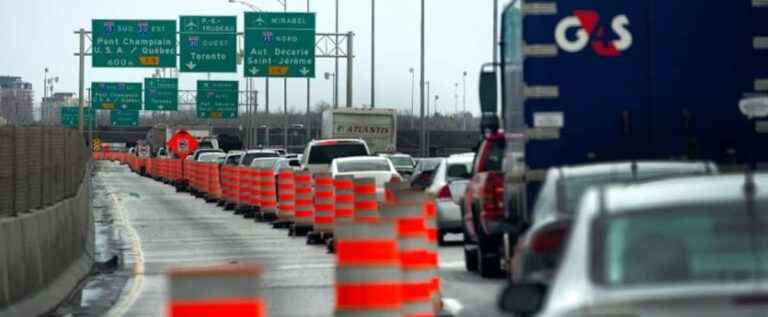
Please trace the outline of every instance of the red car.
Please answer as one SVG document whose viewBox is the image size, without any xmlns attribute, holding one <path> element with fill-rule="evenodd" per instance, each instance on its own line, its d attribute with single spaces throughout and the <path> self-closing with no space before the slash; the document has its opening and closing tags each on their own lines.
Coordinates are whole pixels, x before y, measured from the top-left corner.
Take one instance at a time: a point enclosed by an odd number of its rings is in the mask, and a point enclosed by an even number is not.
<svg viewBox="0 0 768 317">
<path fill-rule="evenodd" d="M 465 264 L 468 271 L 477 271 L 482 277 L 494 277 L 501 274 L 501 259 L 503 255 L 503 233 L 497 228 L 504 217 L 504 176 L 502 168 L 506 145 L 505 138 L 503 131 L 497 131 L 486 135 L 478 147 L 473 165 L 472 177 L 467 187 L 462 204 Z"/>
</svg>

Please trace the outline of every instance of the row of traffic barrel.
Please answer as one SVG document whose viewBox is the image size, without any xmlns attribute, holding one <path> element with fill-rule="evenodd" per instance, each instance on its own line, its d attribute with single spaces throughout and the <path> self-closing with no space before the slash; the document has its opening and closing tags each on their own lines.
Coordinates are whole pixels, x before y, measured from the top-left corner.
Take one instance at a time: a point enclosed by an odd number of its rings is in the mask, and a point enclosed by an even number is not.
<svg viewBox="0 0 768 317">
<path fill-rule="evenodd" d="M 136 170 L 131 159 L 113 159 L 128 165 L 135 171 L 176 186 L 210 202 L 215 202 L 225 209 L 258 221 L 271 223 L 275 228 L 286 228 L 290 237 L 306 237 L 307 244 L 324 246 L 336 256 L 335 312 L 337 316 L 397 316 L 422 317 L 438 315 L 442 309 L 438 263 L 436 207 L 423 191 L 417 191 L 402 183 L 387 183 L 382 193 L 373 178 L 334 177 L 329 173 L 314 173 L 289 169 L 278 170 L 233 166 L 184 160 L 144 159 Z M 260 271 L 255 269 L 218 267 L 210 269 L 215 276 L 246 272 Z M 185 269 L 171 274 L 171 290 L 175 289 L 175 278 L 185 279 Z M 250 307 L 248 316 L 263 316 L 265 310 Z M 194 314 L 170 314 L 174 316 L 209 316 Z M 207 269 L 192 269 L 196 274 Z M 231 287 L 242 287 L 237 282 Z"/>
</svg>

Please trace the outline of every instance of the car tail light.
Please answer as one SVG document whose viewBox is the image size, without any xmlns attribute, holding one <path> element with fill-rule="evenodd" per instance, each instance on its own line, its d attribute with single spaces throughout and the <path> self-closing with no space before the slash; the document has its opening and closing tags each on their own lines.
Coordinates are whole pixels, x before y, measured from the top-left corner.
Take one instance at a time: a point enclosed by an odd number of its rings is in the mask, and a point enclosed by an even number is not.
<svg viewBox="0 0 768 317">
<path fill-rule="evenodd" d="M 438 199 L 443 200 L 452 200 L 452 194 L 449 186 L 447 185 L 446 185 L 442 187 L 438 193 Z"/>
<path fill-rule="evenodd" d="M 488 173 L 488 174 L 483 185 L 483 195 L 482 199 L 483 205 L 483 216 L 486 220 L 495 221 L 502 218 L 504 210 L 503 206 L 504 198 L 504 179 L 502 174 L 498 173 Z"/>
<path fill-rule="evenodd" d="M 553 252 L 561 248 L 567 234 L 567 228 L 557 228 L 559 229 L 550 230 L 537 234 L 532 241 L 531 246 L 532 251 L 539 253 Z"/>
<path fill-rule="evenodd" d="M 335 145 L 339 143 L 337 140 L 328 140 L 326 141 L 321 141 L 317 143 L 320 145 Z"/>
<path fill-rule="evenodd" d="M 389 183 L 401 183 L 402 181 L 403 180 L 399 177 L 400 176 L 394 175 L 390 178 Z"/>
</svg>

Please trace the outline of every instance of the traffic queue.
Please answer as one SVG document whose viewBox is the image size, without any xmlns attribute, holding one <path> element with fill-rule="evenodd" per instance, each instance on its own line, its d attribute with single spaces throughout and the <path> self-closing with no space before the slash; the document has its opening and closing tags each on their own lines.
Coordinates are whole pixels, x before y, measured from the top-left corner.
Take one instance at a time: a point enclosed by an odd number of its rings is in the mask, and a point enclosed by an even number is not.
<svg viewBox="0 0 768 317">
<path fill-rule="evenodd" d="M 336 256 L 336 311 L 338 315 L 361 316 L 436 316 L 442 312 L 441 282 L 438 273 L 438 242 L 437 209 L 432 198 L 423 191 L 411 189 L 387 157 L 370 155 L 365 141 L 357 139 L 336 139 L 310 142 L 303 156 L 288 154 L 276 149 L 236 150 L 225 153 L 221 149 L 208 148 L 173 155 L 181 158 L 143 156 L 120 152 L 94 153 L 94 159 L 116 161 L 129 166 L 134 172 L 173 186 L 180 192 L 185 192 L 248 219 L 271 224 L 275 229 L 286 229 L 290 237 L 303 237 L 307 244 L 324 247 Z M 171 280 L 180 279 L 177 273 L 172 273 Z"/>
</svg>

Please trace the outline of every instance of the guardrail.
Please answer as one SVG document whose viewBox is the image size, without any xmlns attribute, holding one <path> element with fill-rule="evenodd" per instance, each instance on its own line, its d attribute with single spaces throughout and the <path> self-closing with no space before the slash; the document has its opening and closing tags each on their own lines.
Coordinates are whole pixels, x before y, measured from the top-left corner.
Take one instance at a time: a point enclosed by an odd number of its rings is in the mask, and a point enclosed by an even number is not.
<svg viewBox="0 0 768 317">
<path fill-rule="evenodd" d="M 46 207 L 62 200 L 76 195 L 85 172 L 90 155 L 83 138 L 77 131 L 69 129 L 44 127 L 0 127 L 0 217 L 17 216 L 22 213 Z"/>
</svg>

